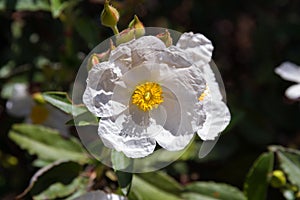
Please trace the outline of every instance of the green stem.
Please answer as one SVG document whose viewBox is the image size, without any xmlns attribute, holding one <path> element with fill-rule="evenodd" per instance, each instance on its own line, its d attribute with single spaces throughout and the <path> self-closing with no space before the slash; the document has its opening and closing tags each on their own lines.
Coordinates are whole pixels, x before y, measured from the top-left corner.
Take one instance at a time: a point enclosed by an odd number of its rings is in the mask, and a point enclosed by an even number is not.
<svg viewBox="0 0 300 200">
<path fill-rule="evenodd" d="M 117 34 L 115 35 L 119 34 L 119 30 L 118 30 L 117 26 L 112 26 L 111 29 L 113 30 L 114 34 Z"/>
</svg>

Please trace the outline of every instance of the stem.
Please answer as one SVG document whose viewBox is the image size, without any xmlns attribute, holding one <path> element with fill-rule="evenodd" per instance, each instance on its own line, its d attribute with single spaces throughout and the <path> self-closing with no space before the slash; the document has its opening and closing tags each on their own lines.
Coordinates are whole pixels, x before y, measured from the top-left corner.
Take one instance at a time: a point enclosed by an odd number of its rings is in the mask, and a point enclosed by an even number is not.
<svg viewBox="0 0 300 200">
<path fill-rule="evenodd" d="M 118 26 L 113 26 L 110 28 L 114 31 L 112 32 L 117 35 L 118 33 L 119 35 L 119 31 L 117 27 Z"/>
</svg>

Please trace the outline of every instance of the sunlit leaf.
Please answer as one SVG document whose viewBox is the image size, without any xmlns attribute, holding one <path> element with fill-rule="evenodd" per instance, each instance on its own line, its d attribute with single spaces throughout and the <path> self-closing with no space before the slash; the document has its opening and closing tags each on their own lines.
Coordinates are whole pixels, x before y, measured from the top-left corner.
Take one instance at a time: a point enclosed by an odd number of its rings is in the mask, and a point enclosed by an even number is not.
<svg viewBox="0 0 300 200">
<path fill-rule="evenodd" d="M 48 128 L 42 126 L 25 124 L 15 124 L 9 134 L 9 137 L 19 145 L 22 149 L 26 149 L 29 153 L 33 155 L 37 155 L 40 159 L 48 161 L 65 160 L 70 160 L 77 161 L 81 163 L 86 163 L 90 161 L 90 160 L 85 151 L 79 142 L 75 137 L 71 137 L 68 139 L 63 138 L 58 131 Z"/>
<path fill-rule="evenodd" d="M 96 116 L 89 112 L 85 112 L 81 114 L 76 117 L 76 119 L 72 119 L 66 123 L 67 125 L 80 126 L 84 126 L 93 125 L 98 126 L 99 122 L 98 118 Z"/>
<path fill-rule="evenodd" d="M 177 181 L 170 176 L 165 173 L 158 171 L 159 172 L 144 173 L 137 175 L 140 177 L 144 180 L 153 185 L 154 185 L 162 190 L 178 195 L 182 192 L 183 188 Z"/>
<path fill-rule="evenodd" d="M 128 173 L 120 170 L 127 170 L 129 171 L 132 166 L 132 159 L 129 158 L 125 156 L 122 152 L 112 151 L 111 157 L 112 161 L 112 165 L 115 171 L 118 178 L 119 187 L 120 187 L 124 195 L 126 195 L 129 193 L 131 186 L 133 174 L 132 173 Z"/>
<path fill-rule="evenodd" d="M 87 177 L 78 176 L 80 177 L 75 178 L 71 183 L 66 185 L 59 182 L 55 183 L 51 185 L 44 191 L 39 194 L 34 196 L 33 199 L 37 200 L 52 199 L 60 198 L 68 196 L 76 192 L 79 193 L 80 190 L 81 194 L 82 194 L 86 193 L 87 189 L 87 185 L 89 180 Z"/>
<path fill-rule="evenodd" d="M 136 175 L 134 175 L 133 178 L 131 192 L 129 195 L 129 199 L 131 199 L 136 200 L 133 198 L 140 198 L 137 200 L 156 200 L 160 199 L 167 200 L 179 200 L 183 199 L 179 197 L 175 194 L 165 191 L 161 188 L 156 185 L 157 184 L 152 184 L 148 182 L 140 177 Z M 161 180 L 157 180 L 158 183 Z"/>
<path fill-rule="evenodd" d="M 265 199 L 266 197 L 267 192 L 269 175 L 271 172 L 273 168 L 274 159 L 274 155 L 273 152 L 269 152 L 261 155 L 255 162 L 249 172 L 247 176 L 246 180 L 244 184 L 244 192 L 248 200 L 252 200 Z"/>
<path fill-rule="evenodd" d="M 46 101 L 64 112 L 68 114 L 76 116 L 81 114 L 87 111 L 85 107 L 81 106 L 72 105 L 72 100 L 71 102 L 70 98 L 66 92 L 44 92 L 42 95 Z"/>
<path fill-rule="evenodd" d="M 214 199 L 223 200 L 246 200 L 246 198 L 242 192 L 238 189 L 234 187 L 227 184 L 210 182 L 196 182 L 190 184 L 185 187 L 185 192 L 183 193 L 183 197 L 188 200 L 197 199 L 210 200 Z"/>
</svg>

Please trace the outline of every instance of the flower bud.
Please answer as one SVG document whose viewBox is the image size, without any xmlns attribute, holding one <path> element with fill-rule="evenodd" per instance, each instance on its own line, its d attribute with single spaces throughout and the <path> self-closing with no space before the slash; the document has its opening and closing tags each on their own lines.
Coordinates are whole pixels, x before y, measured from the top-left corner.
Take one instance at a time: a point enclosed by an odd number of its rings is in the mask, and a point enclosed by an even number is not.
<svg viewBox="0 0 300 200">
<path fill-rule="evenodd" d="M 135 39 L 135 30 L 130 28 L 126 28 L 128 29 L 123 30 L 121 33 L 116 36 L 116 43 L 117 45 L 128 42 L 134 39 Z"/>
<path fill-rule="evenodd" d="M 98 53 L 94 53 L 89 57 L 87 67 L 89 71 L 94 65 L 95 65 L 101 62 L 106 61 L 107 61 L 110 55 L 111 50 L 115 49 L 115 47 L 112 40 L 110 40 L 110 49 L 109 49 L 106 51 L 102 53 L 96 54 Z"/>
<path fill-rule="evenodd" d="M 138 38 L 144 35 L 145 34 L 145 30 L 144 26 L 141 21 L 140 21 L 136 15 L 135 14 L 134 18 L 129 24 L 128 28 L 136 30 L 135 31 L 135 38 Z"/>
<path fill-rule="evenodd" d="M 115 27 L 117 24 L 119 20 L 119 12 L 115 8 L 110 5 L 109 4 L 109 0 L 106 0 L 104 6 L 104 8 L 101 14 L 101 21 L 102 25 L 109 27 Z"/>
<path fill-rule="evenodd" d="M 272 172 L 272 176 L 270 182 L 272 187 L 277 188 L 278 188 L 282 187 L 286 185 L 286 178 L 284 174 L 281 170 L 276 170 Z"/>
<path fill-rule="evenodd" d="M 37 93 L 32 94 L 32 97 L 35 102 L 39 104 L 45 104 L 46 102 L 44 98 L 40 92 L 35 92 Z"/>
<path fill-rule="evenodd" d="M 161 33 L 155 36 L 164 42 L 166 46 L 167 47 L 171 46 L 173 42 L 172 38 L 168 30 L 166 29 L 164 33 Z"/>
</svg>

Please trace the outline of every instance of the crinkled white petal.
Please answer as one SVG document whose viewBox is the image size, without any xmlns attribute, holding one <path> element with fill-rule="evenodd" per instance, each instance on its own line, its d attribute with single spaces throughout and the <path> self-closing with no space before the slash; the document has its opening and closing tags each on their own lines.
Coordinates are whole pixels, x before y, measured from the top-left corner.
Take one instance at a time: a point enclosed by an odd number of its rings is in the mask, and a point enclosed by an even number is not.
<svg viewBox="0 0 300 200">
<path fill-rule="evenodd" d="M 194 134 L 191 126 L 187 125 L 185 120 L 182 120 L 181 107 L 176 96 L 165 88 L 163 88 L 165 92 L 164 93 L 164 101 L 159 107 L 160 111 L 164 113 L 159 115 L 157 110 L 152 112 L 156 112 L 156 115 L 151 115 L 158 123 L 162 124 L 165 130 L 155 135 L 154 137 L 158 144 L 165 149 L 169 151 L 178 151 L 184 149 L 190 142 Z M 184 114 L 183 117 L 187 117 Z"/>
<path fill-rule="evenodd" d="M 175 136 L 171 133 L 167 131 L 165 131 L 155 136 L 155 139 L 160 146 L 169 151 L 178 151 L 184 149 L 190 142 L 194 135 L 195 134 L 179 135 Z"/>
<path fill-rule="evenodd" d="M 288 88 L 285 93 L 286 96 L 291 99 L 295 100 L 300 99 L 300 84 L 295 84 L 297 85 L 293 85 Z"/>
<path fill-rule="evenodd" d="M 286 80 L 295 82 L 300 83 L 300 67 L 293 63 L 289 62 L 283 62 L 280 66 L 275 69 L 275 72 L 279 75 L 284 79 Z"/>
<path fill-rule="evenodd" d="M 94 66 L 89 72 L 87 82 L 87 86 L 85 91 L 83 95 L 83 101 L 89 110 L 89 111 L 99 117 L 107 117 L 118 114 L 125 110 L 127 106 L 117 102 L 111 100 L 116 83 L 121 75 L 119 68 L 107 62 L 103 62 Z"/>
<path fill-rule="evenodd" d="M 192 66 L 186 70 L 184 69 L 178 69 L 174 72 L 177 76 L 171 78 L 162 79 L 161 82 L 162 85 L 172 91 L 176 97 L 180 105 L 181 111 L 182 109 L 181 116 L 181 124 L 180 129 L 178 133 L 182 135 L 190 134 L 196 132 L 202 125 L 205 119 L 205 112 L 200 112 L 202 108 L 202 104 L 198 100 L 199 96 L 205 91 L 206 86 L 206 82 L 202 77 L 200 69 L 195 66 Z"/>
<path fill-rule="evenodd" d="M 199 136 L 202 140 L 212 140 L 216 139 L 222 131 L 226 128 L 230 121 L 231 117 L 229 110 L 227 106 L 224 102 L 220 101 L 215 101 L 212 99 L 208 98 L 205 102 L 203 107 L 206 114 L 206 119 L 202 128 L 200 128 L 197 132 Z"/>
<path fill-rule="evenodd" d="M 185 52 L 187 57 L 195 63 L 196 65 L 201 66 L 206 63 L 210 62 L 212 55 L 213 47 L 211 41 L 207 39 L 204 35 L 200 34 L 195 34 L 191 32 L 187 33 L 182 34 L 177 43 L 176 46 L 180 48 Z"/>
<path fill-rule="evenodd" d="M 164 43 L 159 39 L 157 37 L 151 36 L 145 36 L 138 39 L 125 43 L 119 45 L 116 49 L 111 52 L 109 59 L 109 61 L 113 63 L 117 66 L 122 70 L 122 74 L 134 67 L 137 66 L 146 61 L 150 61 L 156 58 L 156 54 L 158 50 L 162 50 L 166 48 Z"/>
<path fill-rule="evenodd" d="M 148 126 L 141 126 L 135 122 L 130 114 L 125 112 L 116 117 L 116 119 L 112 118 L 102 118 L 99 123 L 98 133 L 103 142 L 106 147 L 114 149 L 118 151 L 122 151 L 126 156 L 133 158 L 137 158 L 144 157 L 150 154 L 154 151 L 156 144 L 155 139 L 149 137 L 154 134 L 160 133 L 164 131 L 163 127 L 157 124 L 156 124 L 155 120 L 149 119 Z"/>
<path fill-rule="evenodd" d="M 209 91 L 213 100 L 217 101 L 221 101 L 223 98 L 218 82 L 216 80 L 215 74 L 211 68 L 210 64 L 207 64 L 203 66 L 204 77 L 207 83 L 207 85 L 209 89 Z"/>
</svg>

